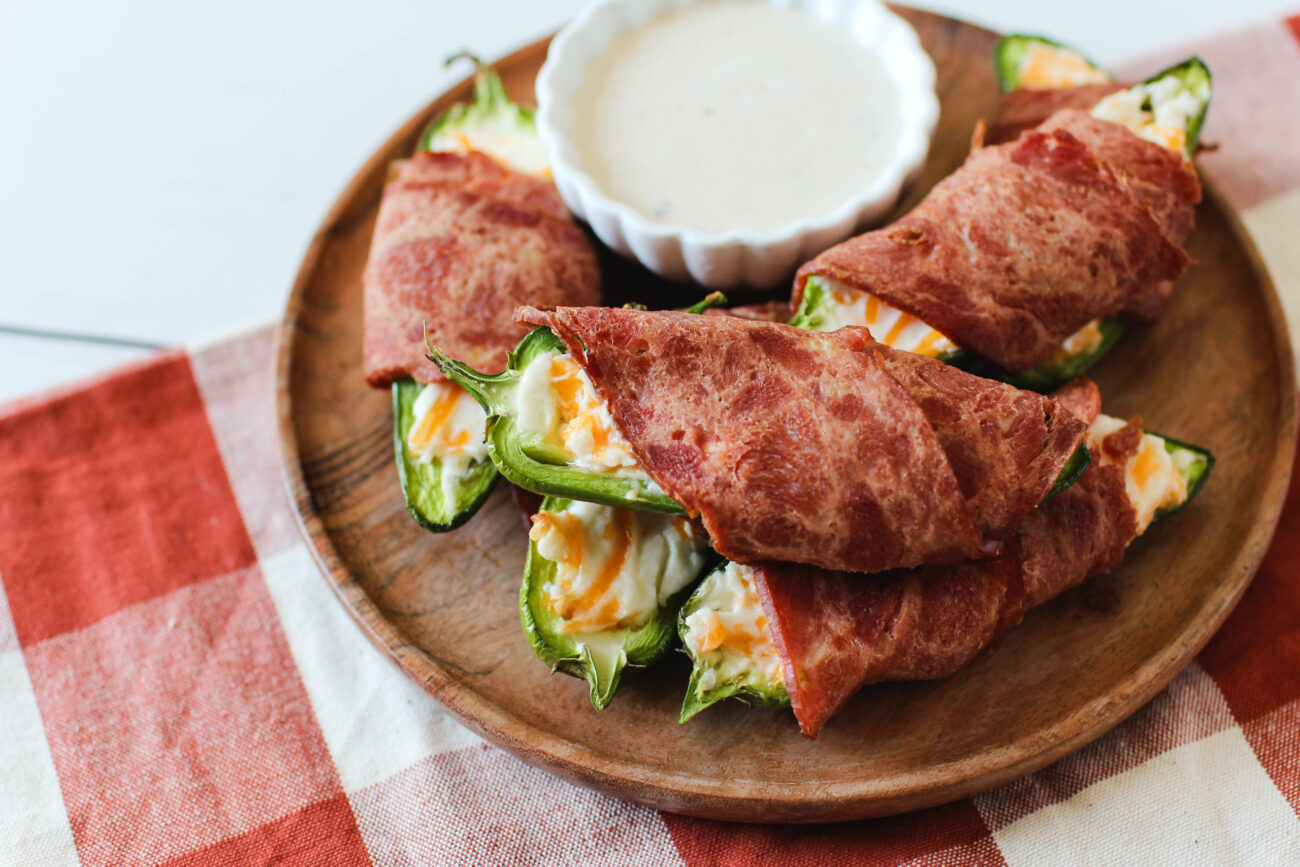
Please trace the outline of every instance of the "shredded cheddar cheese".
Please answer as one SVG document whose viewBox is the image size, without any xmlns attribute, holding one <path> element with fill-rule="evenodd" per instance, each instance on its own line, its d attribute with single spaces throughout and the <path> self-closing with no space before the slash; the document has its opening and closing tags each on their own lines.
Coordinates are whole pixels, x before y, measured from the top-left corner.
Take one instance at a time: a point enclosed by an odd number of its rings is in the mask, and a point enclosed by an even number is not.
<svg viewBox="0 0 1300 867">
<path fill-rule="evenodd" d="M 1122 461 L 1112 456 L 1103 446 L 1105 438 L 1123 428 L 1127 424 L 1124 420 L 1100 414 L 1088 430 L 1088 446 L 1094 461 L 1100 466 L 1117 465 L 1124 469 L 1126 492 L 1137 516 L 1137 536 L 1144 532 L 1160 509 L 1179 505 L 1186 500 L 1188 493 L 1186 484 L 1173 457 L 1166 448 L 1164 440 L 1153 434 L 1143 433 L 1136 453 L 1124 457 Z"/>
<path fill-rule="evenodd" d="M 784 671 L 782 662 L 770 635 L 767 617 L 763 611 L 754 587 L 752 568 L 729 562 L 725 567 L 710 574 L 697 593 L 699 604 L 685 619 L 684 643 L 706 667 L 697 685 L 702 692 L 707 692 L 719 684 L 738 681 L 776 686 L 783 683 Z"/>
<path fill-rule="evenodd" d="M 952 341 L 913 315 L 897 310 L 875 296 L 822 276 L 821 280 L 828 286 L 831 297 L 838 307 L 838 317 L 830 325 L 835 328 L 851 325 L 866 326 L 874 339 L 891 347 L 934 358 L 957 348 Z"/>
<path fill-rule="evenodd" d="M 476 400 L 460 387 L 452 383 L 440 382 L 423 386 L 412 407 L 413 422 L 406 444 L 419 463 L 439 462 L 442 488 L 450 500 L 458 481 L 473 462 L 487 459 L 487 446 L 484 440 L 486 415 Z"/>
<path fill-rule="evenodd" d="M 1105 72 L 1096 68 L 1077 52 L 1066 48 L 1037 42 L 1030 45 L 1022 58 L 1019 69 L 1019 86 L 1030 89 L 1048 89 L 1106 82 L 1110 80 Z"/>
<path fill-rule="evenodd" d="M 637 628 L 645 623 L 666 599 L 686 586 L 700 571 L 707 544 L 683 517 L 618 509 L 590 503 L 573 502 L 563 511 L 541 511 L 534 516 L 530 536 L 539 555 L 555 563 L 555 577 L 542 589 L 546 609 L 558 620 L 558 630 L 567 633 L 588 633 L 618 628 Z"/>
</svg>

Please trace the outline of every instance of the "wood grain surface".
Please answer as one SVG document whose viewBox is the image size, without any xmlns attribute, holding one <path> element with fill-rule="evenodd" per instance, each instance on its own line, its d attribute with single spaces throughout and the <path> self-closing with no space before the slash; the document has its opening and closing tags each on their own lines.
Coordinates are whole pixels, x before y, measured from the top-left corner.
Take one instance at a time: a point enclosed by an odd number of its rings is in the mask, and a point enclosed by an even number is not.
<svg viewBox="0 0 1300 867">
<path fill-rule="evenodd" d="M 417 528 L 404 511 L 393 459 L 389 394 L 365 387 L 361 360 L 362 274 L 388 162 L 409 154 L 427 120 L 471 92 L 467 81 L 435 101 L 393 135 L 351 181 L 324 222 L 303 261 L 279 336 L 278 403 L 284 473 L 305 537 L 325 575 L 379 648 L 467 726 L 525 760 L 573 781 L 661 809 L 729 820 L 800 822 L 844 820 L 904 812 L 964 797 L 1031 772 L 1099 737 L 1154 696 L 1201 649 L 1243 592 L 1272 534 L 1289 476 L 1295 428 L 1295 384 L 1288 336 L 1277 297 L 1238 221 L 1210 189 L 1188 247 L 1198 263 L 1181 279 L 1165 316 L 1153 327 L 1135 327 L 1095 372 L 1111 415 L 1140 414 L 1148 427 L 1213 449 L 1219 465 L 1199 500 L 1136 541 L 1121 568 L 1034 611 L 991 657 L 943 681 L 874 686 L 861 691 L 815 742 L 801 737 L 791 713 L 720 704 L 682 727 L 676 722 L 689 671 L 685 655 L 675 653 L 651 670 L 629 674 L 609 710 L 593 712 L 584 682 L 551 673 L 532 655 L 519 626 L 516 600 L 526 547 L 525 528 L 503 484 L 476 518 L 454 533 L 436 536 Z M 904 9 L 936 63 L 942 116 L 924 175 L 895 212 L 906 210 L 964 159 L 976 119 L 992 114 L 997 96 L 989 57 L 996 35 L 962 22 Z M 623 260 L 607 256 L 603 264 L 614 303 L 636 295 L 660 307 L 699 297 L 695 288 L 666 286 Z M 498 67 L 513 98 L 531 102 L 532 80 L 547 51 L 543 41 L 508 57 Z"/>
</svg>

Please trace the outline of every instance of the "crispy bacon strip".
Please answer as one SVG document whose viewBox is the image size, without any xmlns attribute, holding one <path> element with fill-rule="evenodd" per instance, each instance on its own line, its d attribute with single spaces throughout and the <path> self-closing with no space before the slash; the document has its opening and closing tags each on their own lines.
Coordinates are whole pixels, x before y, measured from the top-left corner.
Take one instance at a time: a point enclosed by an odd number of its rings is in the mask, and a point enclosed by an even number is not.
<svg viewBox="0 0 1300 867">
<path fill-rule="evenodd" d="M 938 362 L 876 344 L 862 327 L 822 333 L 736 317 L 602 308 L 519 309 L 518 321 L 551 327 L 586 370 L 647 473 L 692 516 L 700 516 L 717 552 L 744 564 L 778 559 L 861 573 L 991 555 L 998 540 L 1044 497 L 1084 434 L 1086 427 L 1045 397 L 971 375 Z"/>
<path fill-rule="evenodd" d="M 756 586 L 784 664 L 786 685 L 802 732 L 812 738 L 862 685 L 884 681 L 944 678 L 991 649 L 1032 608 L 1091 577 L 1115 568 L 1137 530 L 1136 516 L 1128 499 L 1120 467 L 1092 465 L 1074 486 L 1050 499 L 1024 519 L 998 558 L 891 572 L 870 578 L 798 565 L 765 564 L 755 567 Z M 1086 423 L 1094 419 L 1100 407 L 1100 394 L 1089 380 L 1076 380 L 1057 394 L 1061 402 Z"/>
<path fill-rule="evenodd" d="M 1102 98 L 1131 85 L 1117 82 L 1110 82 L 1058 88 L 1019 88 L 1002 96 L 995 119 L 988 128 L 987 141 L 992 145 L 1015 140 L 1023 133 L 1038 126 L 1058 111 L 1065 109 L 1074 109 L 1090 111 Z"/>
<path fill-rule="evenodd" d="M 507 353 L 527 331 L 512 321 L 513 309 L 520 304 L 594 304 L 600 301 L 600 280 L 595 251 L 585 233 L 575 225 L 550 181 L 512 171 L 485 154 L 423 153 L 395 165 L 385 190 L 364 278 L 364 363 L 368 384 L 381 388 L 406 375 L 426 383 L 444 378 L 425 356 L 425 326 L 432 341 L 456 358 L 490 373 L 504 369 Z"/>
<path fill-rule="evenodd" d="M 723 308 L 711 308 L 704 311 L 704 315 L 719 316 L 733 316 L 746 319 L 774 322 L 786 323 L 793 317 L 793 311 L 788 301 L 774 300 L 760 303 Z"/>
</svg>

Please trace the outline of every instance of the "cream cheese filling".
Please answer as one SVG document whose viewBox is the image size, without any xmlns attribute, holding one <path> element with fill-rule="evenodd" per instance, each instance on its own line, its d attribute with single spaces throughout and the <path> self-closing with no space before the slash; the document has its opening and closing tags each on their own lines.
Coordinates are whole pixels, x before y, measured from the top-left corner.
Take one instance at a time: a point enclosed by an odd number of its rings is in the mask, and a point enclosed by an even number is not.
<svg viewBox="0 0 1300 867">
<path fill-rule="evenodd" d="M 931 357 L 935 357 L 958 349 L 957 345 L 916 317 L 892 307 L 875 296 L 823 275 L 818 275 L 835 303 L 833 311 L 827 322 L 827 329 L 831 330 L 850 325 L 866 327 L 874 340 L 891 347 Z"/>
<path fill-rule="evenodd" d="M 1028 47 L 1019 64 L 1019 86 L 1030 89 L 1050 89 L 1109 82 L 1111 78 L 1107 73 L 1095 67 L 1079 52 L 1063 47 L 1036 42 Z"/>
<path fill-rule="evenodd" d="M 784 686 L 784 667 L 771 636 L 768 621 L 756 593 L 752 568 L 729 561 L 724 567 L 711 573 L 701 585 L 694 598 L 698 606 L 685 619 L 684 644 L 705 666 L 696 684 L 704 694 L 722 684 L 741 683 L 773 688 Z"/>
<path fill-rule="evenodd" d="M 597 393 L 588 375 L 570 354 L 541 353 L 522 370 L 519 386 L 516 390 L 516 419 L 521 432 L 562 453 L 567 464 L 591 471 L 649 480 L 627 441 L 620 432 L 604 401 Z"/>
<path fill-rule="evenodd" d="M 423 385 L 412 406 L 413 423 L 406 439 L 406 445 L 418 463 L 429 463 L 437 459 L 440 469 L 440 482 L 444 496 L 450 501 L 454 498 L 456 487 L 471 465 L 488 457 L 488 447 L 485 440 L 486 414 L 477 401 L 460 386 L 445 381 Z"/>
<path fill-rule="evenodd" d="M 1185 148 L 1189 126 L 1202 110 L 1202 101 L 1176 76 L 1170 75 L 1149 83 L 1142 83 L 1103 98 L 1090 112 L 1094 117 L 1122 125 L 1143 139 L 1153 142 L 1186 157 Z"/>
<path fill-rule="evenodd" d="M 685 517 L 614 508 L 575 500 L 564 511 L 541 511 L 535 514 L 529 535 L 539 554 L 556 565 L 555 577 L 542 587 L 543 603 L 561 621 L 560 632 L 595 632 L 618 628 L 637 629 L 644 625 L 668 599 L 686 587 L 702 569 L 708 543 Z"/>
<path fill-rule="evenodd" d="M 480 118 L 465 127 L 438 131 L 429 141 L 429 150 L 436 152 L 449 152 L 463 155 L 476 151 L 492 157 L 511 169 L 522 173 L 549 178 L 552 172 L 537 134 L 522 134 L 517 121 L 512 112 L 500 117 Z"/>
<path fill-rule="evenodd" d="M 1121 460 L 1110 455 L 1103 446 L 1104 439 L 1127 425 L 1125 420 L 1102 414 L 1098 416 L 1089 428 L 1087 439 L 1093 461 L 1100 466 L 1119 466 L 1124 471 L 1126 494 L 1137 515 L 1137 535 L 1144 533 L 1159 509 L 1178 506 L 1187 500 L 1187 486 L 1179 471 L 1187 468 L 1196 457 L 1187 452 L 1169 453 L 1162 437 L 1144 432 L 1138 450 L 1133 454 Z"/>
</svg>

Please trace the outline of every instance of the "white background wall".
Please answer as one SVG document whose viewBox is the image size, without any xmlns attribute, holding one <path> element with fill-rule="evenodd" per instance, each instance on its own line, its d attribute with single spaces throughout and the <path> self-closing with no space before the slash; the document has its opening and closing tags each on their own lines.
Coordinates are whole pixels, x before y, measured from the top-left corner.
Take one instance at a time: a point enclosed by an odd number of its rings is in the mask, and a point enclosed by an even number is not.
<svg viewBox="0 0 1300 867">
<path fill-rule="evenodd" d="M 468 71 L 443 69 L 442 59 L 465 46 L 488 58 L 498 57 L 557 28 L 582 5 L 581 0 L 374 0 L 364 3 L 228 0 L 202 2 L 50 0 L 1 0 L 0 25 L 0 401 L 129 360 L 154 346 L 182 343 L 278 316 L 301 255 L 319 219 L 355 169 L 404 119 Z M 916 3 L 1000 30 L 1038 32 L 1067 39 L 1107 64 L 1253 21 L 1300 10 L 1300 0 L 1145 2 L 972 2 Z"/>
</svg>

